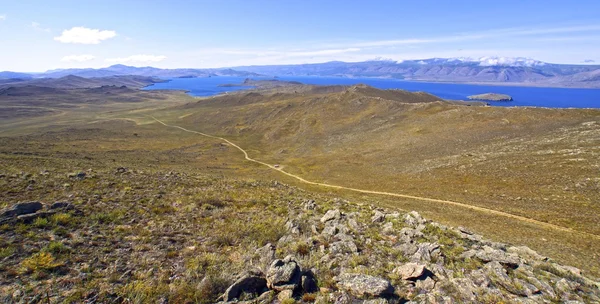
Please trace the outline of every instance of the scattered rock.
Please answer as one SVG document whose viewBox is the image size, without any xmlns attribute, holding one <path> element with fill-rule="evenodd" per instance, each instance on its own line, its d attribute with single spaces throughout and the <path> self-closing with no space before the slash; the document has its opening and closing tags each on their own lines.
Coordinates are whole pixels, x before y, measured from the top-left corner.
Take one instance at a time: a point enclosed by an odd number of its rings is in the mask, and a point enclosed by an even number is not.
<svg viewBox="0 0 600 304">
<path fill-rule="evenodd" d="M 412 211 L 408 213 L 403 217 L 405 223 L 409 226 L 415 227 L 420 224 L 424 224 L 425 222 L 421 216 L 420 214 L 415 211 Z"/>
<path fill-rule="evenodd" d="M 322 235 L 329 236 L 333 236 L 337 234 L 338 232 L 338 228 L 335 226 L 326 226 L 321 233 Z"/>
<path fill-rule="evenodd" d="M 415 263 L 408 263 L 394 269 L 393 273 L 400 275 L 403 280 L 415 280 L 422 276 L 425 272 L 426 269 L 424 265 Z"/>
<path fill-rule="evenodd" d="M 427 277 L 423 280 L 418 280 L 415 285 L 417 288 L 425 291 L 428 292 L 434 289 L 435 287 L 436 282 L 430 277 Z"/>
<path fill-rule="evenodd" d="M 331 210 L 327 211 L 325 215 L 322 217 L 320 221 L 323 223 L 330 221 L 330 220 L 339 219 L 341 218 L 341 212 L 337 209 L 333 210 Z"/>
<path fill-rule="evenodd" d="M 394 234 L 395 230 L 393 227 L 393 223 L 389 222 L 385 224 L 384 224 L 382 228 L 382 233 L 385 235 L 390 235 Z"/>
<path fill-rule="evenodd" d="M 286 289 L 288 290 L 283 290 L 277 295 L 277 299 L 282 302 L 289 299 L 293 299 L 293 290 Z"/>
<path fill-rule="evenodd" d="M 74 207 L 71 203 L 67 202 L 54 202 L 49 208 L 50 210 L 59 209 L 71 210 L 75 208 Z"/>
<path fill-rule="evenodd" d="M 475 255 L 476 257 L 484 262 L 489 262 L 496 261 L 500 263 L 511 267 L 515 267 L 519 265 L 520 261 L 519 256 L 515 254 L 505 252 L 488 246 L 484 246 L 482 250 L 477 251 Z"/>
<path fill-rule="evenodd" d="M 379 297 L 393 294 L 394 290 L 389 281 L 381 278 L 362 274 L 354 274 L 344 273 L 336 278 L 338 288 L 347 291 L 356 296 L 361 297 Z"/>
<path fill-rule="evenodd" d="M 307 210 L 315 210 L 317 206 L 314 200 L 306 200 L 304 204 L 304 209 Z"/>
<path fill-rule="evenodd" d="M 228 288 L 225 292 L 223 296 L 223 301 L 232 301 L 238 298 L 243 293 L 260 294 L 267 291 L 267 283 L 266 279 L 257 273 L 248 273 L 248 274 L 239 279 Z"/>
<path fill-rule="evenodd" d="M 9 209 L 6 209 L 1 212 L 1 217 L 13 217 L 21 215 L 34 213 L 42 209 L 43 205 L 39 202 L 35 201 L 33 202 L 28 202 L 18 203 L 14 205 Z"/>
<path fill-rule="evenodd" d="M 371 221 L 374 223 L 379 223 L 385 221 L 385 214 L 378 210 L 377 210 L 373 216 L 371 217 Z"/>
<path fill-rule="evenodd" d="M 439 245 L 434 243 L 422 243 L 418 245 L 418 248 L 415 254 L 411 257 L 411 261 L 416 262 L 431 262 L 433 257 L 434 259 L 437 258 L 441 255 L 440 254 Z"/>
<path fill-rule="evenodd" d="M 72 173 L 68 174 L 68 177 L 72 179 L 76 179 L 81 180 L 85 178 L 87 174 L 84 172 L 78 172 L 76 173 Z"/>
<path fill-rule="evenodd" d="M 526 246 L 512 246 L 507 249 L 507 253 L 512 253 L 533 261 L 546 261 L 549 259 L 548 258 L 541 255 L 535 251 Z"/>
<path fill-rule="evenodd" d="M 271 289 L 279 291 L 286 290 L 292 290 L 296 289 L 299 285 L 301 280 L 301 271 L 299 266 L 292 256 L 288 256 L 282 260 L 278 259 L 272 262 L 267 272 L 266 276 L 267 286 Z"/>
</svg>

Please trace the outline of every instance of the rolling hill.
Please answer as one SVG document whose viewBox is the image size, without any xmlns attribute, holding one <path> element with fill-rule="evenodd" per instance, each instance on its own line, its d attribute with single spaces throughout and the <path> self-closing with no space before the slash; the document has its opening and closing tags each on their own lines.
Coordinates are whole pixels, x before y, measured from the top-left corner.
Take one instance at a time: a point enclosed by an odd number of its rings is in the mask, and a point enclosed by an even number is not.
<svg viewBox="0 0 600 304">
<path fill-rule="evenodd" d="M 92 88 L 106 86 L 126 86 L 132 88 L 141 88 L 151 84 L 164 81 L 156 78 L 144 76 L 118 76 L 96 77 L 88 78 L 72 75 L 68 75 L 58 78 L 23 79 L 10 80 L 10 79 L 0 82 L 0 88 L 19 87 L 29 86 L 54 88 L 63 89 Z"/>
<path fill-rule="evenodd" d="M 310 86 L 269 81 L 264 88 L 196 99 L 179 91 L 147 91 L 115 85 L 76 89 L 35 86 L 0 88 L 0 258 L 0 302 L 33 302 L 43 297 L 55 302 L 114 302 L 233 303 L 241 299 L 264 303 L 278 301 L 325 304 L 339 298 L 360 303 L 366 300 L 387 303 L 451 301 L 463 303 L 599 301 L 600 292 L 598 280 L 600 243 L 597 199 L 599 185 L 597 177 L 600 130 L 599 111 L 578 109 L 498 108 L 450 102 L 426 93 L 376 89 L 368 86 Z"/>
</svg>

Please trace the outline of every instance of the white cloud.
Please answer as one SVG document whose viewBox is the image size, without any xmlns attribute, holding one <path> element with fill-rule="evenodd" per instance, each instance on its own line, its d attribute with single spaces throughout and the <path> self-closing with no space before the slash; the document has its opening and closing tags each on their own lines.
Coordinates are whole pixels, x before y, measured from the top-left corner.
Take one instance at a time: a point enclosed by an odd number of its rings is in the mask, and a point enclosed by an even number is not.
<svg viewBox="0 0 600 304">
<path fill-rule="evenodd" d="M 116 31 L 105 30 L 93 29 L 82 27 L 74 27 L 68 30 L 64 30 L 60 36 L 54 38 L 54 40 L 64 43 L 85 44 L 99 44 L 101 41 L 112 38 L 116 36 Z"/>
<path fill-rule="evenodd" d="M 35 30 L 47 32 L 49 32 L 52 30 L 49 28 L 45 28 L 41 27 L 41 25 L 37 22 L 32 22 L 31 25 L 31 27 Z"/>
<path fill-rule="evenodd" d="M 65 56 L 60 60 L 63 62 L 83 62 L 90 61 L 96 58 L 95 56 L 87 54 L 83 54 L 85 55 L 73 55 Z"/>
<path fill-rule="evenodd" d="M 6 15 L 0 15 L 0 21 L 2 21 L 6 20 Z"/>
<path fill-rule="evenodd" d="M 133 55 L 128 57 L 114 58 L 109 58 L 105 60 L 106 62 L 117 63 L 129 63 L 134 62 L 141 63 L 145 62 L 149 63 L 158 62 L 162 61 L 167 58 L 166 56 L 158 55 L 152 55 L 140 54 L 138 55 Z"/>
</svg>

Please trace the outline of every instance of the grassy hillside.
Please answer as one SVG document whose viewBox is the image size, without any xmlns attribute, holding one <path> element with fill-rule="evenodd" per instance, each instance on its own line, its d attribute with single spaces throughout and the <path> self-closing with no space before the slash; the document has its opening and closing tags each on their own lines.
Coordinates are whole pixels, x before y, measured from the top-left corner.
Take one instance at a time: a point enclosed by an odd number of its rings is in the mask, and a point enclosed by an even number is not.
<svg viewBox="0 0 600 304">
<path fill-rule="evenodd" d="M 25 86 L 48 87 L 62 89 L 68 89 L 91 88 L 105 86 L 126 86 L 132 88 L 141 88 L 157 82 L 163 81 L 157 78 L 142 76 L 119 76 L 97 77 L 87 78 L 70 75 L 58 78 L 25 79 L 14 79 L 14 82 L 9 79 L 5 80 L 0 83 L 0 88 L 20 87 Z"/>
<path fill-rule="evenodd" d="M 565 240 L 573 250 L 598 248 L 598 238 L 589 239 L 589 234 L 600 235 L 598 193 L 600 186 L 597 174 L 600 132 L 600 110 L 480 107 L 454 105 L 423 94 L 410 94 L 402 92 L 381 92 L 377 94 L 407 94 L 403 100 L 373 95 L 374 88 L 354 87 L 340 92 L 328 93 L 299 92 L 295 94 L 264 92 L 241 93 L 205 99 L 185 106 L 155 114 L 170 123 L 228 138 L 244 147 L 254 158 L 273 164 L 278 164 L 285 170 L 311 180 L 350 187 L 443 199 L 503 211 L 582 232 L 560 237 L 556 249 L 546 244 L 557 237 L 540 237 L 537 231 L 526 242 L 570 259 L 572 250 L 564 251 Z M 514 238 L 522 233 L 523 226 L 505 222 L 502 232 L 488 226 L 482 221 L 478 227 L 501 238 Z M 424 212 L 430 211 L 433 219 L 455 221 L 454 216 L 439 213 L 438 206 L 422 203 L 417 205 Z M 390 203 L 401 208 L 414 204 L 395 201 Z"/>
<path fill-rule="evenodd" d="M 146 92 L 117 87 L 69 90 L 38 88 L 0 96 L 4 117 L 0 122 L 0 210 L 20 202 L 41 201 L 47 209 L 53 202 L 70 202 L 75 209 L 35 221 L 2 225 L 1 293 L 31 300 L 46 294 L 53 302 L 92 300 L 141 303 L 166 299 L 174 303 L 216 298 L 253 264 L 256 250 L 268 242 L 277 243 L 277 259 L 293 253 L 304 267 L 315 268 L 323 291 L 311 299 L 338 295 L 344 285 L 337 276 L 349 271 L 381 277 L 393 283 L 397 299 L 416 299 L 421 290 L 462 300 L 463 278 L 475 276 L 477 271 L 495 271 L 487 258 L 470 259 L 461 253 L 490 246 L 507 254 L 512 245 L 526 245 L 556 261 L 582 268 L 585 276 L 600 274 L 597 177 L 600 124 L 598 111 L 508 108 L 457 105 L 428 94 L 377 90 L 366 86 L 340 87 L 289 86 L 275 91 L 255 90 L 196 100 L 180 92 Z M 472 301 L 492 303 L 526 295 L 523 279 L 532 277 L 552 285 L 537 297 L 555 301 L 568 299 L 593 301 L 597 296 L 595 285 L 579 275 L 545 260 L 522 264 L 524 274 L 509 267 L 504 270 L 510 278 L 476 290 Z M 415 257 L 397 246 L 432 244 L 443 245 L 443 260 L 421 261 L 434 270 L 436 264 L 453 273 L 436 274 L 436 289 L 397 278 L 390 271 Z M 344 240 L 323 238 L 327 227 L 319 220 L 329 209 L 341 208 L 345 220 L 355 217 L 360 229 L 350 232 L 359 254 L 335 257 L 333 244 Z M 442 199 L 517 215 L 567 228 L 557 229 L 537 223 L 449 204 L 308 185 L 281 173 L 278 168 L 310 180 L 342 186 Z M 423 222 L 424 227 L 388 218 L 382 222 L 371 222 L 375 207 L 386 213 L 415 210 L 444 225 L 463 226 L 494 241 L 463 241 L 472 234 Z M 219 139 L 159 124 L 152 116 L 169 124 L 224 137 L 248 151 L 251 157 L 277 166 L 277 170 L 245 160 L 241 151 Z M 410 240 L 402 240 L 403 228 L 417 229 Z M 314 212 L 304 206 L 310 199 L 318 203 Z M 295 226 L 303 232 L 285 239 Z"/>
</svg>

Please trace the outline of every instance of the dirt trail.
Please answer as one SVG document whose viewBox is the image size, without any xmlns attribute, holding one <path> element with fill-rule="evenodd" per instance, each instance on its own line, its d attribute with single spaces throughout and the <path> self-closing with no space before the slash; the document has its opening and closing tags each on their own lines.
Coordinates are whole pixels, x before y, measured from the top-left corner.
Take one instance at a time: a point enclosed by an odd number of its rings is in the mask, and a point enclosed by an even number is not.
<svg viewBox="0 0 600 304">
<path fill-rule="evenodd" d="M 165 126 L 179 129 L 188 132 L 223 141 L 234 147 L 242 152 L 246 160 L 265 166 L 298 180 L 303 183 L 336 189 L 347 190 L 361 193 L 370 194 L 381 195 L 439 203 L 447 204 L 473 210 L 484 213 L 507 217 L 521 221 L 531 223 L 548 228 L 572 233 L 576 233 L 600 239 L 599 235 L 594 234 L 540 221 L 522 216 L 477 206 L 451 201 L 403 194 L 387 192 L 375 191 L 347 187 L 329 184 L 310 181 L 299 176 L 285 171 L 270 164 L 251 158 L 244 149 L 232 142 L 224 138 L 200 132 L 187 129 L 180 126 L 167 124 L 157 118 L 151 117 L 156 121 Z"/>
</svg>

